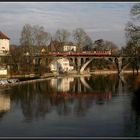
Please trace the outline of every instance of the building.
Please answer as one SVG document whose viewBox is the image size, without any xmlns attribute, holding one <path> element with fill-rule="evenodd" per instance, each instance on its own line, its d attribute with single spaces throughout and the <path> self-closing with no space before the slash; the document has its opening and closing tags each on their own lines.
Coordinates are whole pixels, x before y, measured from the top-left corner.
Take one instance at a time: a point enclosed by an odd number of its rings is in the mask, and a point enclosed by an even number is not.
<svg viewBox="0 0 140 140">
<path fill-rule="evenodd" d="M 0 55 L 4 55 L 9 53 L 9 42 L 10 38 L 5 35 L 5 34 L 0 31 Z"/>
<path fill-rule="evenodd" d="M 63 72 L 61 73 L 65 72 L 68 72 L 73 70 L 75 68 L 72 66 L 70 66 L 69 60 L 65 58 L 60 58 L 60 59 L 52 61 L 50 65 L 50 70 L 54 72 L 60 73 Z"/>
<path fill-rule="evenodd" d="M 10 38 L 5 35 L 5 34 L 0 31 L 0 76 L 7 76 L 8 72 L 8 66 L 9 68 L 8 63 L 11 59 L 8 57 L 10 56 L 9 53 L 9 49 L 10 51 L 9 46 L 9 42 Z"/>
<path fill-rule="evenodd" d="M 63 47 L 63 51 L 66 52 L 76 52 L 77 47 L 74 45 L 64 45 Z"/>
<path fill-rule="evenodd" d="M 75 52 L 76 52 L 77 48 L 78 47 L 71 42 L 66 43 L 57 41 L 55 40 L 51 40 L 50 45 L 48 47 L 48 51 L 51 52 L 49 51 L 54 52 L 72 52 L 70 51 Z"/>
</svg>

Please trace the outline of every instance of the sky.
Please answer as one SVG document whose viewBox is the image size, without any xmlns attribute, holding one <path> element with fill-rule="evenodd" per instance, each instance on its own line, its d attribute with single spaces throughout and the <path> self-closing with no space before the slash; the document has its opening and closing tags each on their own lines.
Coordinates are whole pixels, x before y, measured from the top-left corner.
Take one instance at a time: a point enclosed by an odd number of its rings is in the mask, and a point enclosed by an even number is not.
<svg viewBox="0 0 140 140">
<path fill-rule="evenodd" d="M 54 34 L 57 29 L 65 29 L 71 32 L 77 28 L 83 28 L 84 30 L 91 38 L 94 41 L 98 39 L 102 39 L 114 42 L 118 47 L 125 45 L 125 34 L 124 30 L 125 26 L 130 19 L 130 8 L 136 3 L 128 2 L 73 2 L 0 2 L 0 30 L 7 35 L 10 39 L 10 44 L 19 44 L 19 40 L 22 29 L 25 24 L 36 25 L 43 26 L 47 32 Z"/>
</svg>

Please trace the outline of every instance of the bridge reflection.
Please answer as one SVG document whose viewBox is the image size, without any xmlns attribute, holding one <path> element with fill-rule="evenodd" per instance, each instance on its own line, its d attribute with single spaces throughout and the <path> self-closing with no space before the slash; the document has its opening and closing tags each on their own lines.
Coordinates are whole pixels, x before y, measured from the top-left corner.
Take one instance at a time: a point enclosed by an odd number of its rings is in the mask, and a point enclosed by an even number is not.
<svg viewBox="0 0 140 140">
<path fill-rule="evenodd" d="M 52 93 L 63 93 L 61 92 L 67 93 L 71 93 L 69 94 L 75 93 L 79 93 L 83 94 L 90 93 L 109 93 L 111 92 L 116 93 L 121 90 L 123 92 L 125 84 L 126 84 L 125 77 L 122 75 L 116 75 L 116 76 L 112 78 L 114 78 L 116 79 L 113 84 L 111 81 L 111 79 L 107 79 L 110 77 L 108 76 L 98 76 L 98 78 L 96 77 L 88 76 L 82 77 L 84 76 L 76 77 L 72 77 L 54 78 L 50 79 L 50 85 L 53 90 Z M 106 79 L 107 81 L 104 83 L 103 83 Z"/>
<path fill-rule="evenodd" d="M 46 81 L 27 84 L 14 87 L 10 92 L 10 98 L 12 103 L 15 102 L 19 105 L 20 105 L 22 112 L 25 118 L 25 121 L 30 121 L 34 119 L 40 119 L 50 113 L 53 112 L 57 113 L 59 115 L 64 115 L 73 114 L 80 117 L 87 114 L 88 110 L 92 107 L 93 107 L 93 104 L 97 106 L 106 104 L 121 93 L 123 92 L 123 88 L 125 87 L 125 82 L 123 86 L 120 78 L 119 77 L 115 77 L 115 75 L 111 75 L 113 76 L 102 76 L 80 77 L 74 77 L 56 78 L 52 78 Z"/>
<path fill-rule="evenodd" d="M 60 97 L 65 97 L 69 98 L 76 97 L 99 97 L 109 99 L 111 99 L 112 95 L 112 92 L 104 93 L 99 93 L 95 92 L 97 93 L 70 93 L 72 94 L 68 93 L 52 93 L 51 96 L 54 97 L 58 98 L 57 97 L 59 98 Z"/>
</svg>

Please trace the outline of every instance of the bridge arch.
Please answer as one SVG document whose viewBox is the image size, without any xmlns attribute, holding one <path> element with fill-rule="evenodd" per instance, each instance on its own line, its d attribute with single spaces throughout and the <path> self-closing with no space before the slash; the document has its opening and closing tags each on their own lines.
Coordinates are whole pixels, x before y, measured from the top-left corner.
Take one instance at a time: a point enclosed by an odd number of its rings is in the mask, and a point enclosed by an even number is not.
<svg viewBox="0 0 140 140">
<path fill-rule="evenodd" d="M 94 58 L 91 58 L 81 67 L 80 72 L 80 73 L 84 73 L 83 72 L 88 65 L 93 59 Z"/>
<path fill-rule="evenodd" d="M 123 61 L 127 59 L 122 57 L 118 57 L 110 58 L 112 57 L 108 57 L 103 59 L 106 59 L 104 60 L 111 62 L 114 67 L 118 70 L 118 74 L 119 73 L 127 67 L 127 66 L 132 62 L 127 60 L 128 62 L 123 64 Z M 86 57 L 86 63 L 83 64 L 80 70 L 80 74 L 81 72 L 82 74 L 85 69 L 89 64 L 90 63 L 91 63 L 94 58 L 89 58 L 87 59 Z M 99 57 L 98 59 L 100 59 Z"/>
</svg>

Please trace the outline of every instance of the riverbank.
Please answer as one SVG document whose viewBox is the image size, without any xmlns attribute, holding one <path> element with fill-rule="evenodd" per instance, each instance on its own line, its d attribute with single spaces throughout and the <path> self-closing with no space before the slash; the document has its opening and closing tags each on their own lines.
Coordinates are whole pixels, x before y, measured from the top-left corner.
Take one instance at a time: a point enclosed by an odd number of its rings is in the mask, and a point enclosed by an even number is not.
<svg viewBox="0 0 140 140">
<path fill-rule="evenodd" d="M 37 77 L 29 75 L 15 75 L 9 78 L 5 78 L 1 79 L 1 81 L 5 81 L 5 82 L 5 84 L 0 84 L 0 89 L 2 89 L 9 88 L 13 86 L 25 84 L 29 83 L 38 82 L 44 81 L 52 77 L 53 77 L 55 76 L 51 73 L 47 73 L 49 74 L 45 74 L 44 76 Z M 8 81 L 10 79 L 18 79 L 18 81 L 13 83 L 10 83 L 6 82 L 6 79 Z"/>
<path fill-rule="evenodd" d="M 0 89 L 7 88 L 18 85 L 26 84 L 28 83 L 39 82 L 47 80 L 50 78 L 61 77 L 84 77 L 94 75 L 106 75 L 115 74 L 119 73 L 117 71 L 105 70 L 98 70 L 90 72 L 85 72 L 81 74 L 75 73 L 59 74 L 47 73 L 44 75 L 38 77 L 36 76 L 35 78 L 35 75 L 15 75 L 10 78 L 14 78 L 21 79 L 17 82 L 13 83 L 8 83 L 1 85 L 0 84 Z M 121 74 L 133 74 L 133 71 L 131 70 L 125 70 L 124 72 L 123 70 Z M 137 73 L 135 70 L 134 73 Z M 140 72 L 139 70 L 138 72 Z"/>
<path fill-rule="evenodd" d="M 91 74 L 117 74 L 119 72 L 116 70 L 96 70 L 98 71 L 93 71 L 89 73 Z M 133 73 L 134 72 L 132 70 L 125 70 L 120 73 L 122 74 L 128 74 L 129 72 L 129 74 Z M 137 73 L 137 70 L 136 72 L 135 70 L 134 73 Z M 140 71 L 138 71 L 139 74 L 140 72 Z"/>
</svg>

